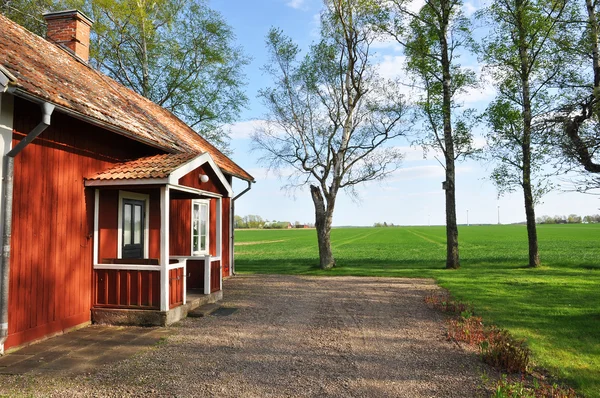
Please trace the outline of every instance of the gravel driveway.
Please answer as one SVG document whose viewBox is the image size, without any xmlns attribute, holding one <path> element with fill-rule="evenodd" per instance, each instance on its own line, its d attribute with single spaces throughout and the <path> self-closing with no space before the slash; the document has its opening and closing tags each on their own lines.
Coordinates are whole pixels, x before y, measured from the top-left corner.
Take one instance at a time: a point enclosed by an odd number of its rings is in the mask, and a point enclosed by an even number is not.
<svg viewBox="0 0 600 398">
<path fill-rule="evenodd" d="M 43 376 L 34 378 L 25 376 L 0 376 L 0 393 L 17 389 L 25 394 L 64 396 L 125 396 L 314 397 L 467 397 L 488 395 L 481 387 L 482 372 L 492 373 L 478 359 L 475 353 L 464 350 L 444 338 L 444 316 L 428 308 L 422 298 L 437 287 L 430 280 L 383 278 L 271 276 L 254 276 L 238 276 L 225 282 L 223 307 L 238 308 L 232 315 L 187 319 L 173 328 L 178 331 L 165 342 L 115 365 L 101 367 L 93 373 L 72 378 Z"/>
</svg>

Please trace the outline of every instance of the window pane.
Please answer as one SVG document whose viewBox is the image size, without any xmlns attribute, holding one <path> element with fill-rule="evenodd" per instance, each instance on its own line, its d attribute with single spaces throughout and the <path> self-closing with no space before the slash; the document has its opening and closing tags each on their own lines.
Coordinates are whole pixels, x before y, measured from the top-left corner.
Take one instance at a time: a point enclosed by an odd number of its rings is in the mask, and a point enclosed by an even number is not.
<svg viewBox="0 0 600 398">
<path fill-rule="evenodd" d="M 129 204 L 125 204 L 124 206 L 123 223 L 123 244 L 130 244 L 131 242 L 131 226 L 132 210 L 132 206 Z"/>
<path fill-rule="evenodd" d="M 142 207 L 139 205 L 135 205 L 134 210 L 134 244 L 141 244 L 142 228 Z"/>
<path fill-rule="evenodd" d="M 201 250 L 204 251 L 207 249 L 206 240 L 207 236 L 208 218 L 208 207 L 206 204 L 202 204 L 201 209 L 201 215 L 200 232 L 201 240 L 200 242 L 201 246 Z"/>
</svg>

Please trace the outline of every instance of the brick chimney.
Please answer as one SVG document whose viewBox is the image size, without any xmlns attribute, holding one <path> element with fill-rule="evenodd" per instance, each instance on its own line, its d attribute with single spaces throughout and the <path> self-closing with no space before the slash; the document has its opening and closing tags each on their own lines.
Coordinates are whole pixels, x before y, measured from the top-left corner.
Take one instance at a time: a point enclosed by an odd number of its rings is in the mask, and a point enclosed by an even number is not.
<svg viewBox="0 0 600 398">
<path fill-rule="evenodd" d="M 78 57 L 86 63 L 89 59 L 90 28 L 94 21 L 78 10 L 68 10 L 66 11 L 44 13 L 43 15 L 47 23 L 47 40 L 66 46 Z"/>
</svg>

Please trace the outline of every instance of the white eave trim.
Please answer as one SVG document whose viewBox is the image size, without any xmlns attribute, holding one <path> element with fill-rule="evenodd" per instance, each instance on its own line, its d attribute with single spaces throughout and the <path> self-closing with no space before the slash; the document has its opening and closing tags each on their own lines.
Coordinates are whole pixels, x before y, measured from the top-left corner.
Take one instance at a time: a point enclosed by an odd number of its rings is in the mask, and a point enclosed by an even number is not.
<svg viewBox="0 0 600 398">
<path fill-rule="evenodd" d="M 179 186 L 179 179 L 206 163 L 210 165 L 219 180 L 227 192 L 227 197 L 232 196 L 233 192 L 232 188 L 223 174 L 212 158 L 209 153 L 206 152 L 184 164 L 172 172 L 170 174 L 168 184 Z"/>
<path fill-rule="evenodd" d="M 169 180 L 165 178 L 166 179 L 121 179 L 99 180 L 85 180 L 85 186 L 124 186 L 147 185 L 164 185 L 168 184 Z"/>
<path fill-rule="evenodd" d="M 194 194 L 200 196 L 215 198 L 222 198 L 222 195 L 208 191 L 206 191 L 186 186 L 180 185 L 174 185 L 168 184 L 168 187 L 171 189 L 188 193 Z"/>
</svg>

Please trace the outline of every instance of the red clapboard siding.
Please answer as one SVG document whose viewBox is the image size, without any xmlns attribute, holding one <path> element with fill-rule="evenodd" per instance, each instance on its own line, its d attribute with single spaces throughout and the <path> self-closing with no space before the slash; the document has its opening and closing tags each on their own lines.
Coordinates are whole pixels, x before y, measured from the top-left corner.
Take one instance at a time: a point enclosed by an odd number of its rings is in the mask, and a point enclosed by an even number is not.
<svg viewBox="0 0 600 398">
<path fill-rule="evenodd" d="M 211 264 L 211 293 L 215 292 L 220 290 L 220 276 L 221 278 L 220 271 L 220 261 L 212 261 Z"/>
<path fill-rule="evenodd" d="M 169 246 L 170 255 L 181 256 L 191 256 L 191 211 L 192 203 L 190 199 L 172 199 L 170 203 Z"/>
<path fill-rule="evenodd" d="M 223 186 L 220 182 L 215 173 L 209 165 L 206 162 L 205 164 L 192 171 L 179 179 L 179 184 L 182 185 L 203 190 L 215 193 L 219 193 L 225 195 L 226 192 Z M 209 181 L 205 183 L 201 183 L 199 176 L 203 174 L 209 176 Z"/>
<path fill-rule="evenodd" d="M 231 227 L 230 202 L 231 198 L 223 198 L 222 203 L 222 253 L 221 258 L 223 278 L 230 276 L 230 247 Z"/>
<path fill-rule="evenodd" d="M 204 289 L 204 260 L 193 260 L 187 259 L 187 272 L 188 276 L 187 285 L 187 289 Z"/>
<path fill-rule="evenodd" d="M 183 304 L 183 294 L 184 296 L 183 287 L 183 280 L 184 276 L 183 272 L 183 268 L 179 268 L 175 269 L 169 270 L 169 308 L 173 308 Z"/>
<path fill-rule="evenodd" d="M 208 230 L 209 237 L 209 254 L 212 256 L 216 256 L 217 252 L 216 247 L 216 233 L 217 229 L 216 222 L 216 207 L 217 199 L 211 198 L 209 202 L 209 232 Z"/>
<path fill-rule="evenodd" d="M 94 270 L 95 295 L 94 302 L 94 307 L 125 308 L 160 309 L 160 271 L 112 270 Z"/>
<path fill-rule="evenodd" d="M 11 273 L 9 285 L 9 336 L 4 348 L 13 347 L 77 325 L 90 320 L 90 311 L 92 299 L 93 191 L 84 187 L 84 177 L 105 169 L 118 162 L 135 157 L 155 154 L 156 150 L 72 118 L 55 111 L 52 117 L 52 125 L 15 157 L 14 180 L 13 225 L 11 247 Z M 42 116 L 38 106 L 16 97 L 15 104 L 13 147 L 38 124 Z"/>
</svg>

